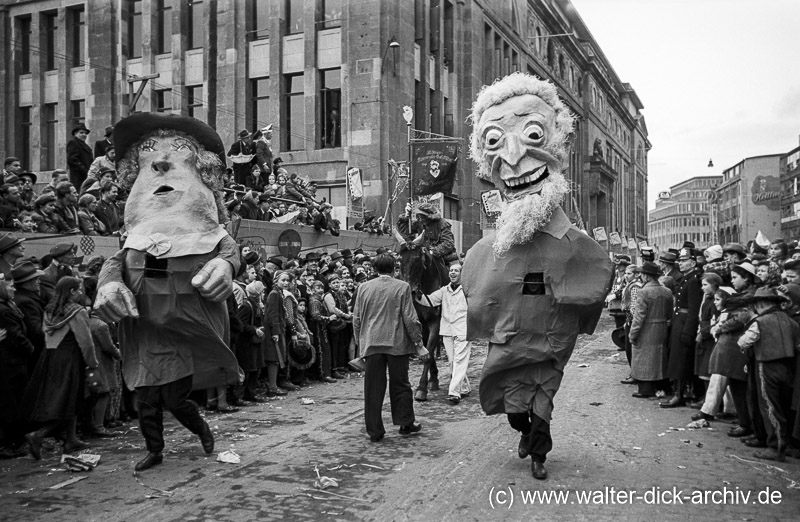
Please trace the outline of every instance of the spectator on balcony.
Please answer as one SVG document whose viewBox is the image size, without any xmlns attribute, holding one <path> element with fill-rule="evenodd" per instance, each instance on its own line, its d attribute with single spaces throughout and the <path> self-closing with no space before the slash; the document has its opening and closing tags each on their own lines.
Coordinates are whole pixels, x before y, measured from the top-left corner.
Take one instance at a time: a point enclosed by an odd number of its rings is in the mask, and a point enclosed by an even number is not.
<svg viewBox="0 0 800 522">
<path fill-rule="evenodd" d="M 40 233 L 51 234 L 57 233 L 58 231 L 52 216 L 55 209 L 56 199 L 55 195 L 51 192 L 44 193 L 35 200 L 33 206 L 34 207 L 33 220 L 36 225 L 36 231 Z"/>
<path fill-rule="evenodd" d="M 9 229 L 13 229 L 18 220 L 19 211 L 24 210 L 22 207 L 20 189 L 15 185 L 5 183 L 0 186 L 0 228 Z M 11 176 L 17 177 L 15 174 Z"/>
<path fill-rule="evenodd" d="M 23 172 L 23 168 L 21 162 L 18 158 L 14 157 L 9 157 L 4 160 L 3 177 L 2 182 L 6 182 L 5 178 L 13 174 L 19 176 Z"/>
<path fill-rule="evenodd" d="M 22 181 L 21 192 L 21 198 L 22 206 L 27 210 L 32 210 L 32 205 L 37 196 L 34 187 L 37 181 L 37 177 L 35 173 L 29 172 L 23 172 L 20 177 Z"/>
<path fill-rule="evenodd" d="M 102 156 L 95 158 L 88 170 L 87 179 L 81 187 L 81 193 L 85 192 L 82 187 L 91 179 L 95 181 L 99 180 L 104 170 L 108 170 L 115 171 L 115 150 L 113 144 L 106 149 L 106 153 Z"/>
<path fill-rule="evenodd" d="M 112 168 L 104 167 L 94 175 L 90 175 L 84 183 L 79 192 L 81 196 L 85 194 L 90 194 L 99 200 L 101 193 L 101 186 L 111 183 L 115 183 L 117 179 L 116 171 Z"/>
<path fill-rule="evenodd" d="M 96 217 L 95 212 L 97 208 L 97 198 L 90 194 L 84 194 L 79 200 L 77 213 L 79 221 L 79 225 L 81 232 L 85 235 L 105 235 L 105 227 L 101 221 Z"/>
<path fill-rule="evenodd" d="M 238 140 L 234 142 L 228 152 L 228 156 L 249 155 L 253 155 L 256 151 L 252 141 L 250 133 L 246 130 L 241 130 L 238 135 Z M 251 160 L 250 162 L 233 164 L 234 179 L 237 184 L 242 184 L 246 185 L 246 179 L 252 166 L 256 163 Z"/>
<path fill-rule="evenodd" d="M 242 204 L 240 210 L 240 214 L 243 219 L 255 220 L 257 219 L 259 210 L 255 194 L 253 191 L 248 190 L 244 196 L 242 200 Z"/>
<path fill-rule="evenodd" d="M 76 234 L 80 232 L 78 215 L 77 213 L 78 193 L 74 185 L 70 182 L 62 182 L 56 188 L 55 194 L 57 201 L 51 217 L 59 234 Z"/>
<path fill-rule="evenodd" d="M 51 179 L 50 183 L 41 190 L 40 195 L 46 193 L 55 193 L 55 189 L 58 184 L 65 181 L 69 181 L 69 176 L 66 170 L 60 169 L 55 169 L 51 174 Z"/>
<path fill-rule="evenodd" d="M 273 155 L 270 141 L 272 138 L 272 123 L 255 132 L 253 136 L 255 146 L 256 162 L 264 179 L 273 172 Z"/>
<path fill-rule="evenodd" d="M 123 214 L 117 203 L 119 188 L 115 183 L 109 183 L 102 186 L 100 190 L 100 199 L 97 204 L 94 214 L 103 226 L 104 234 L 108 235 L 113 234 L 119 231 L 123 224 Z"/>
<path fill-rule="evenodd" d="M 265 188 L 266 184 L 266 177 L 262 173 L 258 165 L 253 165 L 250 174 L 247 175 L 246 182 L 246 186 L 251 189 L 255 190 L 257 192 L 263 192 Z"/>
<path fill-rule="evenodd" d="M 68 142 L 66 147 L 67 157 L 67 162 L 70 172 L 69 176 L 72 183 L 75 187 L 81 187 L 86 178 L 93 159 L 92 149 L 86 144 L 86 140 L 90 131 L 83 122 L 73 128 L 72 133 L 73 138 Z"/>
<path fill-rule="evenodd" d="M 113 126 L 106 126 L 105 129 L 105 134 L 104 138 L 95 142 L 94 149 L 94 158 L 96 159 L 102 157 L 107 154 L 108 149 L 113 147 L 113 143 L 112 139 L 113 133 Z"/>
</svg>

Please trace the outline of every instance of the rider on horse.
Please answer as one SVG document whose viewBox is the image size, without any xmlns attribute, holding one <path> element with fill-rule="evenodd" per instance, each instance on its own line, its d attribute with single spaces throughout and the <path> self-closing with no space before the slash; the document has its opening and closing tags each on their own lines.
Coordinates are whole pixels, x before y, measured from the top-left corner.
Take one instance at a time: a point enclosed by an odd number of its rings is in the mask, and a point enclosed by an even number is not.
<svg viewBox="0 0 800 522">
<path fill-rule="evenodd" d="M 455 242 L 450 223 L 440 215 L 434 206 L 429 203 L 421 203 L 414 212 L 415 219 L 411 224 L 411 228 L 409 232 L 409 216 L 411 212 L 411 203 L 406 206 L 405 213 L 398 218 L 397 225 L 398 230 L 406 241 L 406 249 L 422 248 L 423 252 L 430 254 L 437 263 L 444 275 L 443 280 L 445 285 L 447 280 L 446 274 L 447 268 L 451 262 L 459 259 L 455 249 Z"/>
</svg>

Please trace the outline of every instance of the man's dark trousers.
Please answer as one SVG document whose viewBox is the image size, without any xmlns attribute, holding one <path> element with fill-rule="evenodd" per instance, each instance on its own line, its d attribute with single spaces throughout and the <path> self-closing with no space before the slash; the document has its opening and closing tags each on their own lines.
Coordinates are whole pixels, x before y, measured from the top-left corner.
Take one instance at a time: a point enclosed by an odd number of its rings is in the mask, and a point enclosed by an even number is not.
<svg viewBox="0 0 800 522">
<path fill-rule="evenodd" d="M 385 354 L 373 354 L 366 357 L 364 384 L 365 394 L 365 420 L 367 432 L 371 437 L 380 436 L 385 433 L 381 412 L 387 385 L 387 366 L 389 378 L 389 391 L 393 425 L 406 426 L 413 424 L 415 420 L 413 405 L 413 392 L 408 378 L 409 360 L 409 355 L 394 356 Z"/>
<path fill-rule="evenodd" d="M 206 421 L 200 416 L 197 405 L 187 399 L 192 389 L 192 376 L 188 376 L 173 382 L 156 386 L 144 386 L 136 388 L 138 400 L 138 418 L 141 432 L 144 437 L 148 451 L 154 453 L 162 452 L 164 447 L 163 428 L 163 414 L 164 408 L 172 413 L 174 417 L 190 431 L 195 434 L 199 435 L 205 431 Z"/>
</svg>

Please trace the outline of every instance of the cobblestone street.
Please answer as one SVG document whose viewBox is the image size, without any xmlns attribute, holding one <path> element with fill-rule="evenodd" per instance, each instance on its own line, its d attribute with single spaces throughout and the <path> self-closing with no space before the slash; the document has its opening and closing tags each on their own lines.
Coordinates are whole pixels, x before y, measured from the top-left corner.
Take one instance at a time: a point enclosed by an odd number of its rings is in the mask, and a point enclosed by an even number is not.
<svg viewBox="0 0 800 522">
<path fill-rule="evenodd" d="M 144 453 L 144 443 L 132 424 L 121 437 L 93 442 L 92 451 L 102 456 L 94 472 L 71 474 L 59 468 L 60 450 L 46 451 L 40 463 L 27 458 L 1 462 L 0 507 L 5 521 L 56 520 L 180 520 L 408 520 L 637 519 L 642 520 L 714 518 L 744 520 L 793 519 L 799 506 L 800 461 L 792 459 L 774 466 L 752 458 L 753 451 L 725 435 L 728 425 L 714 421 L 709 429 L 677 431 L 687 425 L 693 409 L 660 410 L 657 401 L 631 398 L 634 387 L 618 384 L 628 373 L 624 356 L 610 341 L 611 321 L 604 316 L 595 336 L 582 337 L 568 366 L 556 403 L 552 428 L 554 448 L 548 459 L 549 479 L 541 483 L 530 476 L 529 462 L 516 458 L 517 435 L 501 416 L 487 417 L 481 412 L 476 391 L 455 407 L 445 400 L 446 390 L 431 393 L 429 402 L 414 404 L 423 430 L 418 436 L 402 437 L 391 427 L 386 403 L 387 437 L 379 444 L 370 443 L 363 428 L 362 379 L 355 373 L 342 383 L 314 386 L 280 400 L 245 408 L 232 415 L 207 415 L 218 442 L 215 455 L 205 457 L 197 439 L 169 418 L 165 464 L 134 477 L 133 465 Z M 477 386 L 486 348 L 474 347 L 469 379 Z M 239 465 L 216 462 L 216 453 L 233 448 L 242 457 Z M 338 488 L 315 490 L 316 468 L 322 476 L 338 479 Z M 528 494 L 567 494 L 563 499 L 523 498 Z M 59 489 L 48 489 L 73 477 L 87 478 Z M 710 493 L 700 504 L 691 505 L 696 491 Z M 720 498 L 725 487 L 729 492 L 726 505 L 713 503 Z M 412 364 L 412 383 L 419 375 L 421 365 Z M 673 489 L 682 491 L 682 502 L 673 503 Z M 578 494 L 591 494 L 589 504 L 580 501 Z M 301 397 L 313 399 L 314 404 L 302 405 Z M 447 369 L 442 372 L 442 383 L 448 382 Z"/>
</svg>

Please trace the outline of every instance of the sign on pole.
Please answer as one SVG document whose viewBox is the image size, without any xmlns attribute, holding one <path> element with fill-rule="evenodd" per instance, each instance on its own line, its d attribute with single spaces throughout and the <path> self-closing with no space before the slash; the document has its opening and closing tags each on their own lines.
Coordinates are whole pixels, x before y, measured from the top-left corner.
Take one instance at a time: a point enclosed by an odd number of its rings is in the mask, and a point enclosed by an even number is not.
<svg viewBox="0 0 800 522">
<path fill-rule="evenodd" d="M 596 227 L 594 228 L 593 229 L 593 233 L 595 240 L 599 242 L 604 241 L 608 241 L 608 237 L 606 233 L 606 231 L 604 227 Z"/>
</svg>

